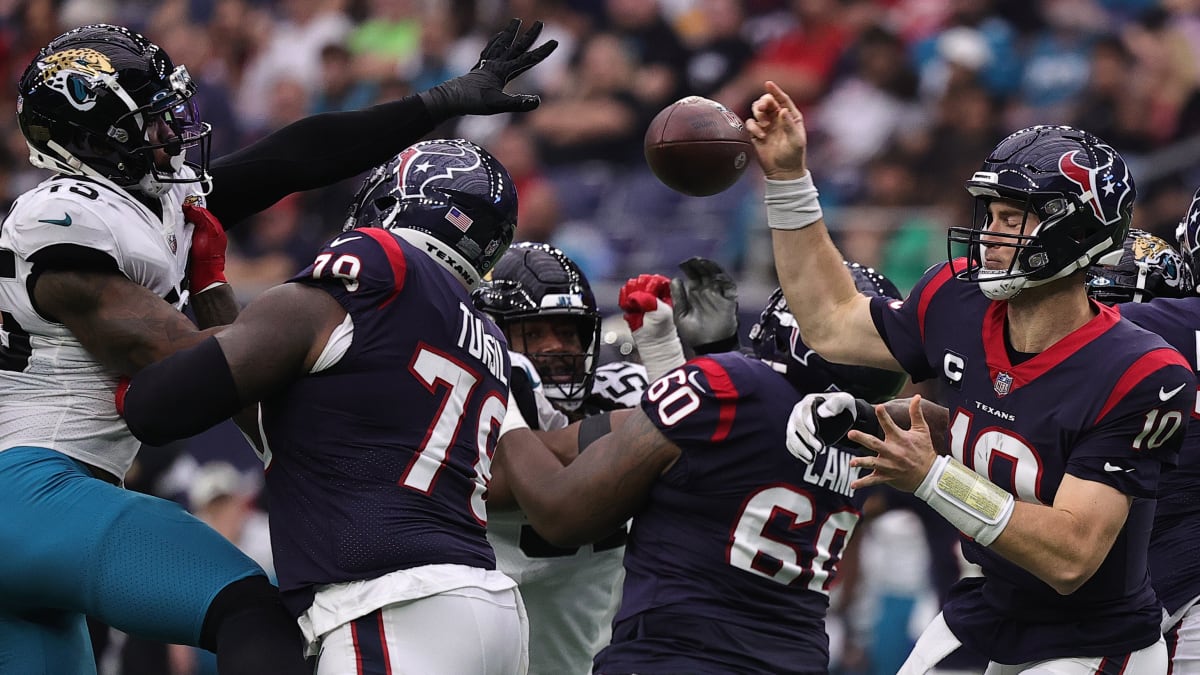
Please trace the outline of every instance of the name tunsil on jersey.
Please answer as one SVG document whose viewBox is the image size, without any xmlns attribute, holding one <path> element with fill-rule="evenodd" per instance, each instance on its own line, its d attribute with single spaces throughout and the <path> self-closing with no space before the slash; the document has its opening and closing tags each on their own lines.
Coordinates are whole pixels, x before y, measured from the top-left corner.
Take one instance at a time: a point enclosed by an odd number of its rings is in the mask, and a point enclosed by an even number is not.
<svg viewBox="0 0 1200 675">
<path fill-rule="evenodd" d="M 803 476 L 805 481 L 815 486 L 825 488 L 839 493 L 851 498 L 856 491 L 849 485 L 859 477 L 859 467 L 850 467 L 850 460 L 855 455 L 836 448 L 829 448 L 825 455 L 825 461 L 823 469 L 818 475 L 817 470 L 817 463 L 809 464 Z"/>
<path fill-rule="evenodd" d="M 505 385 L 509 384 L 505 366 L 504 356 L 508 351 L 495 337 L 486 331 L 483 320 L 473 314 L 467 306 L 460 301 L 461 320 L 460 331 L 457 341 L 458 346 L 465 350 L 478 360 L 498 379 Z"/>
</svg>

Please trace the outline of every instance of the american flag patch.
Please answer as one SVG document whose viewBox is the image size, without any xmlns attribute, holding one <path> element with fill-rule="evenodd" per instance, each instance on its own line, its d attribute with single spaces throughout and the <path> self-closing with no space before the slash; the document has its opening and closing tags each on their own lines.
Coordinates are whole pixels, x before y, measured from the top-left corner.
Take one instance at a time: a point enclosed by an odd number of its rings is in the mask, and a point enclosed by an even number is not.
<svg viewBox="0 0 1200 675">
<path fill-rule="evenodd" d="M 473 219 L 468 216 L 456 207 L 452 206 L 445 215 L 445 219 L 456 226 L 461 232 L 466 232 L 473 223 Z"/>
</svg>

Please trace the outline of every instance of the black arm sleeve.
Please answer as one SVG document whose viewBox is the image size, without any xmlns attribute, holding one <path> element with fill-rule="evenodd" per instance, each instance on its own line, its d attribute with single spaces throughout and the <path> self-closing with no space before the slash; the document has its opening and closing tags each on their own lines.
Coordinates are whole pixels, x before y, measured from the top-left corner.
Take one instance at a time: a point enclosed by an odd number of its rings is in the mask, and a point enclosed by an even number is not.
<svg viewBox="0 0 1200 675">
<path fill-rule="evenodd" d="M 230 368 L 216 337 L 210 337 L 196 346 L 176 353 L 140 371 L 131 381 L 118 408 L 134 436 L 146 444 L 159 445 L 195 435 L 234 415 L 242 408 Z"/>
<path fill-rule="evenodd" d="M 289 194 L 324 186 L 354 176 L 382 163 L 431 132 L 436 125 L 420 98 L 414 95 L 357 111 L 325 113 L 304 118 L 243 149 L 214 160 L 210 168 L 213 179 L 213 191 L 207 198 L 207 208 L 217 216 L 227 229 L 248 217 L 265 209 Z"/>
</svg>

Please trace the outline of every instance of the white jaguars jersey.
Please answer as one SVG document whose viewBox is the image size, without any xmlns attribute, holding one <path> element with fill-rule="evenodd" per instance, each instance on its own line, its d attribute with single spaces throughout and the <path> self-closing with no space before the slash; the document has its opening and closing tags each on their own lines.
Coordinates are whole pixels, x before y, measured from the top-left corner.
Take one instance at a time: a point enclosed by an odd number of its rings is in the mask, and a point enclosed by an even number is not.
<svg viewBox="0 0 1200 675">
<path fill-rule="evenodd" d="M 551 554 L 539 549 L 545 542 L 531 537 L 532 530 L 523 515 L 516 511 L 489 512 L 488 537 L 495 551 L 498 569 L 518 583 L 529 621 L 529 675 L 584 675 L 591 672 L 592 657 L 610 641 L 612 619 L 619 605 L 624 575 L 623 565 L 624 545 L 605 549 L 598 545 L 589 545 L 570 550 L 559 549 Z M 608 364 L 599 368 L 593 392 L 619 404 L 637 405 L 646 381 L 644 368 L 636 364 Z M 545 396 L 540 377 L 532 363 L 522 354 L 510 352 L 512 367 L 526 369 L 538 408 L 538 427 L 547 430 L 560 429 L 568 425 L 567 416 L 553 406 Z M 641 386 L 625 391 L 626 385 L 635 384 L 638 368 L 641 372 Z"/>
<path fill-rule="evenodd" d="M 638 407 L 643 393 L 648 385 L 648 376 L 645 367 L 639 363 L 617 361 L 604 364 L 597 368 L 591 394 L 606 400 L 619 408 L 633 408 Z"/>
<path fill-rule="evenodd" d="M 65 326 L 41 315 L 30 298 L 27 282 L 33 268 L 30 258 L 50 246 L 68 243 L 109 254 L 125 275 L 181 309 L 186 300 L 182 285 L 190 246 L 192 226 L 183 219 L 182 203 L 199 188 L 195 183 L 175 184 L 161 199 L 162 218 L 114 184 L 90 178 L 56 175 L 19 197 L 0 228 L 0 402 L 0 450 L 27 445 L 50 448 L 123 478 L 140 446 L 116 412 L 113 399 L 118 376 L 97 363 Z M 190 202 L 204 205 L 198 194 Z"/>
</svg>

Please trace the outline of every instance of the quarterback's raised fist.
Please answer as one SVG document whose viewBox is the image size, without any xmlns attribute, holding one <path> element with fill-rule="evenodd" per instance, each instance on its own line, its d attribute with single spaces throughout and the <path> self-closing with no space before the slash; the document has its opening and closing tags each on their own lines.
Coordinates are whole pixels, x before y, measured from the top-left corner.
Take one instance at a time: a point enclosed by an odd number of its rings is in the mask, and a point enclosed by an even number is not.
<svg viewBox="0 0 1200 675">
<path fill-rule="evenodd" d="M 189 257 L 189 286 L 192 293 L 197 294 L 216 286 L 227 283 L 224 273 L 226 260 L 227 237 L 224 227 L 212 213 L 203 207 L 186 204 L 182 207 L 185 219 L 193 225 L 192 242 Z"/>
<path fill-rule="evenodd" d="M 789 452 L 798 459 L 810 464 L 831 445 L 840 441 L 853 426 L 857 418 L 857 405 L 854 396 L 843 392 L 826 392 L 819 394 L 808 394 L 795 405 L 787 421 L 786 445 Z"/>
<path fill-rule="evenodd" d="M 550 40 L 535 49 L 530 49 L 542 30 L 543 22 L 537 21 L 522 35 L 520 19 L 512 19 L 506 28 L 493 36 L 481 52 L 479 60 L 467 74 L 454 78 L 418 94 L 435 120 L 441 121 L 458 115 L 473 114 L 485 115 L 508 112 L 525 112 L 537 108 L 541 98 L 532 94 L 508 94 L 503 91 L 506 84 L 545 59 L 558 46 L 556 40 Z"/>
</svg>

